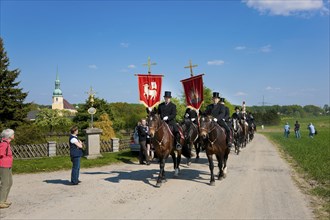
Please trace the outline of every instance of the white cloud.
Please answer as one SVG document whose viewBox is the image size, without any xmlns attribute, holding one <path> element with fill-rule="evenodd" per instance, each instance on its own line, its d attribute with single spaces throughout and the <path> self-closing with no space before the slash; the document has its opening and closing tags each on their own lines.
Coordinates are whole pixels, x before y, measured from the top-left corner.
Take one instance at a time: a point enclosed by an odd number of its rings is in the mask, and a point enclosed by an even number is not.
<svg viewBox="0 0 330 220">
<path fill-rule="evenodd" d="M 90 64 L 92 65 L 88 65 L 88 68 L 96 70 L 97 68 L 98 67 L 94 64 Z"/>
<path fill-rule="evenodd" d="M 267 45 L 262 47 L 261 46 L 260 51 L 264 53 L 268 53 L 271 52 L 271 45 Z"/>
<path fill-rule="evenodd" d="M 302 13 L 319 12 L 322 14 L 329 14 L 329 10 L 325 5 L 326 3 L 321 0 L 243 0 L 243 1 L 248 7 L 253 8 L 257 10 L 262 14 L 278 15 L 287 16 L 294 15 L 298 15 Z"/>
<path fill-rule="evenodd" d="M 235 47 L 235 50 L 245 50 L 247 48 L 244 46 L 239 46 Z"/>
<path fill-rule="evenodd" d="M 126 48 L 130 47 L 129 46 L 129 43 L 125 43 L 124 42 L 120 43 L 120 46 Z"/>
<path fill-rule="evenodd" d="M 270 86 L 267 86 L 265 89 L 268 91 L 279 91 L 282 89 L 278 88 L 274 88 Z"/>
<path fill-rule="evenodd" d="M 234 95 L 237 96 L 247 96 L 247 93 L 242 92 L 238 92 Z"/>
<path fill-rule="evenodd" d="M 207 64 L 210 65 L 223 65 L 225 62 L 222 60 L 214 60 L 212 61 L 208 61 Z"/>
<path fill-rule="evenodd" d="M 136 66 L 132 64 L 127 67 L 131 69 L 137 68 L 136 67 Z"/>
</svg>

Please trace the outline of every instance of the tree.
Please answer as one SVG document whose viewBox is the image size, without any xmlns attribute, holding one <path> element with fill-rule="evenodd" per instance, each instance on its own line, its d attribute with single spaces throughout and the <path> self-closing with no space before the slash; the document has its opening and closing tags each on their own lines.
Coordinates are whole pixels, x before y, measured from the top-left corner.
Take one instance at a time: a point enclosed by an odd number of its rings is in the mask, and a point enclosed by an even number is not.
<svg viewBox="0 0 330 220">
<path fill-rule="evenodd" d="M 59 110 L 47 109 L 43 109 L 38 112 L 35 123 L 39 126 L 43 128 L 47 129 L 47 131 L 51 133 L 55 131 L 60 131 L 64 132 L 69 131 L 69 129 L 72 125 L 72 121 L 68 118 L 65 111 L 61 111 L 61 115 Z"/>
<path fill-rule="evenodd" d="M 102 113 L 104 114 L 100 115 L 99 121 L 95 122 L 94 125 L 96 127 L 102 129 L 101 140 L 108 141 L 112 138 L 116 137 L 115 133 L 112 126 L 113 124 L 109 118 L 108 114 L 106 113 Z"/>
<path fill-rule="evenodd" d="M 21 124 L 26 120 L 29 109 L 30 103 L 23 103 L 28 94 L 22 91 L 22 88 L 18 88 L 20 82 L 16 80 L 20 73 L 20 69 L 8 70 L 10 64 L 9 59 L 5 50 L 4 47 L 2 38 L 0 38 L 0 124 L 4 127 L 9 127 L 14 129 Z"/>
</svg>

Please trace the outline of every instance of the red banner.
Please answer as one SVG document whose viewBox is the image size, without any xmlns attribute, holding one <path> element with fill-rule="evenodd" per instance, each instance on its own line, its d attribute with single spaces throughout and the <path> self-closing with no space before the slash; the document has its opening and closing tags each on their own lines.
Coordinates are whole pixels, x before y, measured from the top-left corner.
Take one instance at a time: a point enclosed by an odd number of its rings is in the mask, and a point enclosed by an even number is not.
<svg viewBox="0 0 330 220">
<path fill-rule="evenodd" d="M 203 102 L 203 80 L 202 78 L 203 74 L 200 74 L 202 75 L 194 76 L 180 81 L 182 82 L 186 98 L 187 107 L 197 110 L 199 110 Z"/>
<path fill-rule="evenodd" d="M 149 75 L 137 75 L 138 77 L 138 82 L 139 92 L 140 102 L 144 104 L 147 107 L 152 108 L 157 105 L 160 101 L 162 82 L 162 75 L 151 75 L 147 74 Z"/>
</svg>

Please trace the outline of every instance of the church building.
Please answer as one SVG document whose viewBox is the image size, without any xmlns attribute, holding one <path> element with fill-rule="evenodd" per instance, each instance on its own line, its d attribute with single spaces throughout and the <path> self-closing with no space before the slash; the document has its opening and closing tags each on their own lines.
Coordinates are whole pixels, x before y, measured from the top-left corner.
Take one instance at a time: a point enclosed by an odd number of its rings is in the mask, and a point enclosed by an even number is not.
<svg viewBox="0 0 330 220">
<path fill-rule="evenodd" d="M 70 104 L 67 100 L 63 98 L 62 92 L 60 88 L 60 81 L 57 72 L 55 83 L 55 88 L 53 92 L 52 101 L 52 109 L 65 110 L 70 112 L 74 114 L 78 112 L 77 111 L 72 104 Z"/>
</svg>

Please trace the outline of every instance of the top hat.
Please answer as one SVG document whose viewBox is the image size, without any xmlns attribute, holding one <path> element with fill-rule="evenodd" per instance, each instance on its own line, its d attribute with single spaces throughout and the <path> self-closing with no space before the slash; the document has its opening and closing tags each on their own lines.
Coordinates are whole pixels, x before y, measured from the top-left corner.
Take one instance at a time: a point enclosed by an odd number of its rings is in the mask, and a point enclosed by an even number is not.
<svg viewBox="0 0 330 220">
<path fill-rule="evenodd" d="M 171 92 L 169 91 L 165 91 L 164 97 L 166 97 L 171 98 L 172 96 L 171 97 Z"/>
<path fill-rule="evenodd" d="M 225 98 L 220 98 L 220 102 L 225 102 Z"/>
<path fill-rule="evenodd" d="M 219 93 L 217 92 L 213 92 L 213 97 L 211 98 L 220 98 Z"/>
</svg>

